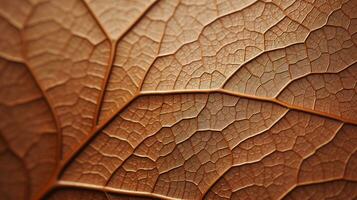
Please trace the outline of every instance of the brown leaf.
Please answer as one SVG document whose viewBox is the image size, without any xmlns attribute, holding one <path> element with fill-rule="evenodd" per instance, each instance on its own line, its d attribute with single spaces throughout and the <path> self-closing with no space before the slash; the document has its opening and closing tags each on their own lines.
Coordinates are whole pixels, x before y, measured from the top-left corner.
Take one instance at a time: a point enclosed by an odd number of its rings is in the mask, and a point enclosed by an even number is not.
<svg viewBox="0 0 357 200">
<path fill-rule="evenodd" d="M 152 0 L 148 1 L 130 0 L 0 0 L 0 194 L 2 199 L 10 200 L 61 199 L 101 199 L 105 200 L 134 199 L 351 199 L 357 198 L 357 27 L 357 0 L 291 0 L 285 1 L 269 0 Z"/>
</svg>

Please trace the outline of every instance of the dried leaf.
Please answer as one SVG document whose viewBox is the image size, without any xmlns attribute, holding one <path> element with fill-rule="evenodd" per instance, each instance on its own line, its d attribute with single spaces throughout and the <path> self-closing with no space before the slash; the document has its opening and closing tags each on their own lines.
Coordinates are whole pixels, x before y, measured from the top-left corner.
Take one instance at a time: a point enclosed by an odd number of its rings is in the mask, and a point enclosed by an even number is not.
<svg viewBox="0 0 357 200">
<path fill-rule="evenodd" d="M 357 199 L 357 28 L 357 1 L 351 0 L 286 0 L 219 0 L 152 0 L 148 1 L 130 0 L 11 0 L 0 0 L 0 143 L 0 194 L 2 199 L 10 200 L 59 199 L 102 199 L 108 200 L 131 199 L 140 200 L 151 199 Z"/>
</svg>

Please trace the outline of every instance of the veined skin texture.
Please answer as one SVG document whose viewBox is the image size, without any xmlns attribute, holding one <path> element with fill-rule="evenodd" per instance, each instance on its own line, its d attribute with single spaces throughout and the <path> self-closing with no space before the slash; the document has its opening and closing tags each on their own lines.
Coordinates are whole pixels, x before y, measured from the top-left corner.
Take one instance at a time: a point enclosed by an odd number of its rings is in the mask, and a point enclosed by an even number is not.
<svg viewBox="0 0 357 200">
<path fill-rule="evenodd" d="M 357 0 L 40 0 L 0 0 L 0 200 L 70 200 L 219 199 L 285 199 L 290 200 L 313 199 L 335 199 L 340 200 L 357 199 Z"/>
</svg>

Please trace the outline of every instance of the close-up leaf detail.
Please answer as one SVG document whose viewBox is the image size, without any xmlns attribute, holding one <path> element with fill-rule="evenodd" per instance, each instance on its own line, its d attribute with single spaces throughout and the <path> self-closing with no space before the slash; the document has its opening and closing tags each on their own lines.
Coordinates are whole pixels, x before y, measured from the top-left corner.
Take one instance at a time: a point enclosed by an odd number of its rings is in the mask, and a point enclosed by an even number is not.
<svg viewBox="0 0 357 200">
<path fill-rule="evenodd" d="M 353 200 L 357 198 L 357 0 L 0 0 L 0 200 L 77 200 L 220 199 L 284 199 L 288 200 L 315 199 Z"/>
</svg>

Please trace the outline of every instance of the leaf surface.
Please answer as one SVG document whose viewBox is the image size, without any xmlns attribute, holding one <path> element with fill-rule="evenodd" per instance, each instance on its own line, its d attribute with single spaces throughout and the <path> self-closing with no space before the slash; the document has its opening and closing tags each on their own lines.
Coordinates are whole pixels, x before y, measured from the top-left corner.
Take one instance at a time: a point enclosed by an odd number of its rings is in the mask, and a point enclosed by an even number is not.
<svg viewBox="0 0 357 200">
<path fill-rule="evenodd" d="M 26 199 L 34 196 L 47 184 L 53 173 L 59 160 L 61 145 L 57 132 L 56 124 L 47 101 L 36 84 L 27 68 L 23 65 L 19 63 L 9 61 L 4 59 L 0 59 L 0 97 L 0 115 L 1 116 L 0 125 L 0 190 L 2 198 L 7 199 Z"/>
<path fill-rule="evenodd" d="M 353 199 L 357 197 L 357 14 L 357 2 L 353 0 L 284 0 L 200 0 L 196 1 L 162 0 L 143 1 L 135 0 L 62 0 L 0 0 L 0 152 L 0 197 L 7 200 L 64 199 L 97 199 L 102 200 L 136 199 Z"/>
</svg>

